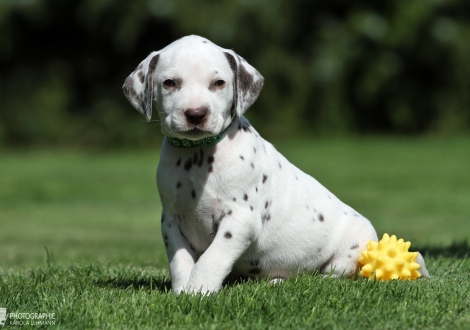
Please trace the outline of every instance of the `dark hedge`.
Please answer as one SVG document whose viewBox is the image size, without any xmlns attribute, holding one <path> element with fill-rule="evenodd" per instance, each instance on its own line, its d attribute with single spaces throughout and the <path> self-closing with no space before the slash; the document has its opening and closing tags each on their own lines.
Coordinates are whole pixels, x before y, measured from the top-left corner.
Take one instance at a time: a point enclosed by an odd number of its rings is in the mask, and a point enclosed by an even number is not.
<svg viewBox="0 0 470 330">
<path fill-rule="evenodd" d="M 189 34 L 203 35 L 223 47 L 234 49 L 259 70 L 266 79 L 262 94 L 247 115 L 261 133 L 272 140 L 299 135 L 396 134 L 430 134 L 447 135 L 464 134 L 470 132 L 470 2 L 466 0 L 307 1 L 303 0 L 147 0 L 126 1 L 122 0 L 0 0 L 0 146 L 32 145 L 102 147 L 132 146 L 156 143 L 161 139 L 157 120 L 147 125 L 122 95 L 121 86 L 125 78 L 149 52 L 162 48 L 177 38 Z"/>
</svg>

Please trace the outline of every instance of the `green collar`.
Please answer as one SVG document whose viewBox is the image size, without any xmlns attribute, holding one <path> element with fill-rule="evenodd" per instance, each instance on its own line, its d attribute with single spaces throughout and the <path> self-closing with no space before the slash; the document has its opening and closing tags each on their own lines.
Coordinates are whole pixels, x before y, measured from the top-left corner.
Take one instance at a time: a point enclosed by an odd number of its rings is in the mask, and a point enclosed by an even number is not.
<svg viewBox="0 0 470 330">
<path fill-rule="evenodd" d="M 235 120 L 235 116 L 229 125 L 228 125 L 226 129 L 225 129 L 217 135 L 208 137 L 198 140 L 194 140 L 174 138 L 172 137 L 166 136 L 167 139 L 170 144 L 176 147 L 182 148 L 186 148 L 200 146 L 211 146 L 215 145 L 219 142 L 220 142 L 223 136 Z"/>
</svg>

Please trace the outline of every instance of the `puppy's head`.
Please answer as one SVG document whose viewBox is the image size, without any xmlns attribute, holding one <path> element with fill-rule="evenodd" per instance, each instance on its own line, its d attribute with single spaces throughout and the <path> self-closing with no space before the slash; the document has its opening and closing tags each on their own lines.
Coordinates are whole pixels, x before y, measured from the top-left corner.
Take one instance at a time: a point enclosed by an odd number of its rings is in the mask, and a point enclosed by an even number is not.
<svg viewBox="0 0 470 330">
<path fill-rule="evenodd" d="M 139 64 L 136 70 L 129 75 L 123 86 L 124 94 L 133 106 L 146 117 L 147 121 L 151 120 L 152 112 L 152 100 L 156 101 L 163 134 L 171 137 L 191 139 L 195 140 L 218 134 L 226 128 L 235 116 L 240 117 L 257 98 L 263 85 L 264 80 L 260 73 L 234 52 L 220 47 L 206 39 L 198 36 L 187 36 L 176 41 L 159 51 L 153 52 Z"/>
</svg>

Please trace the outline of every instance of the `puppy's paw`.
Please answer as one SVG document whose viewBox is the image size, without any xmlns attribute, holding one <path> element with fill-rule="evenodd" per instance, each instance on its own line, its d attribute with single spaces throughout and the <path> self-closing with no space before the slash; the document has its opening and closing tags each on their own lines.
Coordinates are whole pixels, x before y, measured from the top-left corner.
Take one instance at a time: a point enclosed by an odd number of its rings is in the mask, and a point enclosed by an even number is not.
<svg viewBox="0 0 470 330">
<path fill-rule="evenodd" d="M 280 284 L 286 279 L 282 278 L 277 277 L 279 278 L 274 278 L 270 280 L 270 285 L 273 285 L 271 286 Z"/>
<path fill-rule="evenodd" d="M 183 292 L 190 294 L 200 294 L 204 296 L 206 296 L 217 293 L 220 289 L 220 287 L 213 286 L 207 285 L 203 285 L 193 284 L 189 283 L 188 285 L 184 287 Z"/>
</svg>

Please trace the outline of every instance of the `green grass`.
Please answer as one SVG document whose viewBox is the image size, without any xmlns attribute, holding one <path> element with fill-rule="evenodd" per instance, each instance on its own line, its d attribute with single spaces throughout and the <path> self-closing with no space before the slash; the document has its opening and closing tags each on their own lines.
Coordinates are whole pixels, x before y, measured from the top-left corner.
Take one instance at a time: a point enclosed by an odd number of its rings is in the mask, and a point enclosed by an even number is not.
<svg viewBox="0 0 470 330">
<path fill-rule="evenodd" d="M 206 297 L 170 294 L 166 258 L 160 234 L 159 215 L 161 208 L 155 183 L 155 171 L 158 161 L 158 150 L 96 154 L 71 151 L 1 151 L 0 159 L 0 307 L 6 307 L 9 312 L 56 313 L 56 327 L 65 329 L 180 328 L 228 329 L 241 328 L 394 329 L 467 329 L 470 323 L 470 247 L 466 241 L 470 236 L 470 139 L 450 139 L 446 140 L 373 138 L 344 140 L 318 140 L 276 145 L 281 152 L 304 171 L 314 176 L 340 198 L 370 219 L 380 235 L 386 231 L 413 242 L 411 250 L 418 248 L 423 252 L 432 278 L 410 282 L 378 283 L 366 280 L 331 279 L 304 274 L 274 287 L 265 281 L 250 281 L 227 286 L 217 295 Z"/>
</svg>

